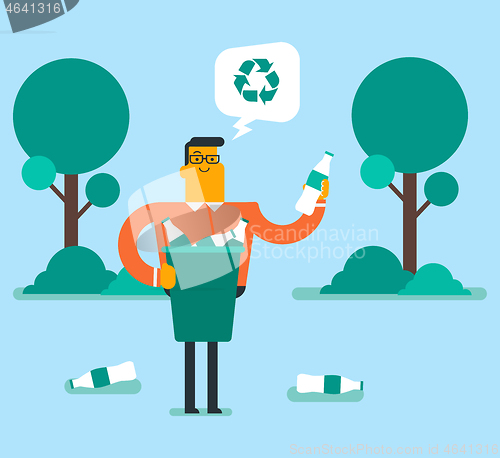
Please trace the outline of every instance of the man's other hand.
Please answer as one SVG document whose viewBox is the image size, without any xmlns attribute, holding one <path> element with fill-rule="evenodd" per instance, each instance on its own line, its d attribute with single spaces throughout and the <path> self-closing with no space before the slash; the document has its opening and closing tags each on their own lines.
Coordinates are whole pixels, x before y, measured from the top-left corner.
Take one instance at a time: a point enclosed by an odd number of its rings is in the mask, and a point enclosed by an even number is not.
<svg viewBox="0 0 500 458">
<path fill-rule="evenodd" d="M 319 195 L 318 200 L 323 200 L 327 198 L 329 194 L 329 181 L 326 179 L 322 181 L 321 192 L 320 197 Z M 303 188 L 304 189 L 306 185 L 304 183 Z"/>
<path fill-rule="evenodd" d="M 329 194 L 329 181 L 326 179 L 322 181 L 321 191 L 322 191 L 319 197 L 318 196 L 318 200 L 322 200 L 327 198 Z"/>
<path fill-rule="evenodd" d="M 161 286 L 165 289 L 171 289 L 175 286 L 176 282 L 176 273 L 174 267 L 169 265 L 165 262 L 162 266 L 161 271 Z"/>
</svg>

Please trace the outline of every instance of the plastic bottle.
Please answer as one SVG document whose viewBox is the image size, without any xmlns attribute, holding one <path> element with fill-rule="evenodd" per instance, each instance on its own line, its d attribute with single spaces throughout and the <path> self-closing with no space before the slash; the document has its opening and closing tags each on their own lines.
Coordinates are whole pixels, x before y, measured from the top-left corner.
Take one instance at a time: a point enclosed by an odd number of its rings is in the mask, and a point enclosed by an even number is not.
<svg viewBox="0 0 500 458">
<path fill-rule="evenodd" d="M 214 246 L 218 247 L 225 246 L 229 241 L 234 240 L 243 244 L 245 239 L 245 228 L 249 221 L 240 217 L 240 221 L 237 227 L 233 230 L 220 234 L 215 234 L 204 238 L 197 242 L 197 246 Z"/>
<path fill-rule="evenodd" d="M 179 229 L 173 224 L 169 217 L 168 217 L 162 221 L 162 223 L 166 230 L 169 243 L 171 247 L 181 246 L 191 244 L 187 236 Z"/>
<path fill-rule="evenodd" d="M 339 394 L 354 390 L 363 390 L 363 381 L 359 382 L 356 382 L 338 375 L 333 375 L 315 376 L 304 374 L 297 375 L 297 391 L 300 393 L 316 392 L 330 394 Z"/>
<path fill-rule="evenodd" d="M 313 214 L 317 200 L 321 193 L 321 189 L 322 181 L 329 178 L 330 164 L 331 160 L 334 155 L 326 150 L 324 156 L 324 157 L 314 168 L 309 175 L 306 185 L 300 198 L 295 205 L 296 210 L 309 216 Z"/>
<path fill-rule="evenodd" d="M 119 365 L 110 367 L 104 367 L 92 370 L 79 378 L 69 380 L 71 389 L 80 387 L 89 388 L 99 388 L 123 381 L 130 381 L 136 379 L 136 374 L 133 362 L 129 361 Z"/>
<path fill-rule="evenodd" d="M 243 218 L 240 218 L 240 221 L 238 225 L 234 230 L 234 239 L 239 242 L 244 243 L 245 241 L 245 235 L 246 227 L 249 222 L 249 221 Z"/>
</svg>

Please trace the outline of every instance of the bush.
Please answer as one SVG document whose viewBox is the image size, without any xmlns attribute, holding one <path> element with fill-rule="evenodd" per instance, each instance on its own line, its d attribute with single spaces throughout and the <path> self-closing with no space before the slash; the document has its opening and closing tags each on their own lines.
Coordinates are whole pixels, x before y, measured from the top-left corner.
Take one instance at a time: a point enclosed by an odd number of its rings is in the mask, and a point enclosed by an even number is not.
<svg viewBox="0 0 500 458">
<path fill-rule="evenodd" d="M 384 248 L 377 246 L 369 246 L 360 249 L 353 253 L 346 262 L 343 270 L 335 275 L 332 280 L 330 285 L 324 286 L 321 290 L 321 294 L 397 294 L 414 277 L 411 272 L 403 270 L 402 266 L 398 258 L 390 251 Z"/>
<path fill-rule="evenodd" d="M 110 283 L 108 289 L 106 289 L 100 294 L 105 295 L 163 295 L 167 299 L 164 289 L 160 287 L 155 287 L 146 285 L 138 281 L 129 274 L 124 267 L 119 273 L 116 279 Z"/>
<path fill-rule="evenodd" d="M 74 246 L 62 249 L 53 256 L 48 265 L 46 270 L 37 276 L 33 285 L 28 286 L 23 290 L 23 294 L 100 294 L 116 277 L 115 273 L 106 269 L 104 263 L 96 253 L 87 248 L 79 246 Z"/>
<path fill-rule="evenodd" d="M 434 263 L 423 265 L 416 273 L 413 280 L 408 283 L 404 289 L 399 292 L 400 295 L 471 295 L 471 291 L 464 289 L 460 281 L 454 279 L 450 271 L 442 265 Z"/>
</svg>

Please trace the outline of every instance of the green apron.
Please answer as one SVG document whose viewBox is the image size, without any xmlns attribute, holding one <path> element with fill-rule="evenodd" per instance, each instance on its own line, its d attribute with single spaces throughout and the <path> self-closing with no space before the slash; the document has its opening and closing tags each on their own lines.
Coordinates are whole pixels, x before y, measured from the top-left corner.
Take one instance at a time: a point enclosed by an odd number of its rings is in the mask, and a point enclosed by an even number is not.
<svg viewBox="0 0 500 458">
<path fill-rule="evenodd" d="M 240 256 L 244 250 L 243 246 L 205 247 L 193 247 L 189 245 L 176 247 L 163 247 L 168 263 L 176 269 L 176 284 L 170 291 L 173 323 L 175 340 L 179 342 L 227 342 L 231 340 L 232 336 Z"/>
</svg>

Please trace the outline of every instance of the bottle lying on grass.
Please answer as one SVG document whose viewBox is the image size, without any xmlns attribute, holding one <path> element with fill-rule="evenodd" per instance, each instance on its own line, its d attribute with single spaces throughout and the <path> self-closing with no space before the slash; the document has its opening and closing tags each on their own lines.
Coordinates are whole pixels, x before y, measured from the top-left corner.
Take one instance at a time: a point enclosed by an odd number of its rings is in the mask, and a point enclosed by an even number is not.
<svg viewBox="0 0 500 458">
<path fill-rule="evenodd" d="M 315 376 L 304 374 L 297 375 L 297 391 L 300 393 L 306 393 L 313 392 L 329 394 L 340 394 L 355 390 L 363 391 L 363 381 L 359 382 L 356 382 L 338 375 L 333 375 Z"/>
<path fill-rule="evenodd" d="M 129 361 L 116 366 L 98 368 L 91 371 L 76 379 L 71 379 L 69 381 L 71 389 L 80 387 L 87 388 L 101 388 L 118 382 L 136 380 L 136 374 L 133 362 Z"/>
</svg>

